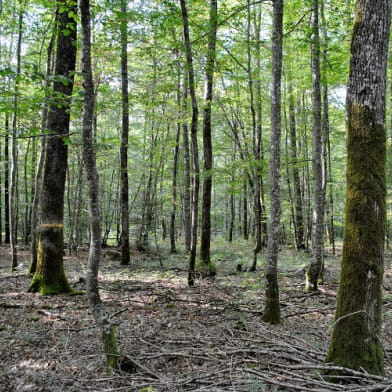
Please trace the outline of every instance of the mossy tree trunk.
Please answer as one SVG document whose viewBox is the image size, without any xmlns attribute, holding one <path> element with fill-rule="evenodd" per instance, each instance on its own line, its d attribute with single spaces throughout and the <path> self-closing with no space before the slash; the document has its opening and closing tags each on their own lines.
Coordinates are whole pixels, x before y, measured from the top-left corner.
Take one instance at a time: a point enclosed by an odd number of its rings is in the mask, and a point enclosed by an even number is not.
<svg viewBox="0 0 392 392">
<path fill-rule="evenodd" d="M 271 131 L 270 154 L 270 217 L 268 238 L 267 261 L 265 270 L 266 290 L 266 300 L 263 317 L 264 321 L 274 324 L 280 323 L 279 289 L 277 277 L 277 265 L 279 246 L 280 222 L 281 207 L 280 206 L 280 178 L 281 126 L 281 86 L 282 64 L 282 34 L 283 12 L 283 0 L 273 0 L 273 21 L 272 44 L 272 77 L 271 100 Z"/>
<path fill-rule="evenodd" d="M 390 2 L 386 0 L 358 0 L 356 6 L 355 20 L 352 38 L 351 51 L 350 74 L 347 99 L 348 122 L 347 161 L 346 175 L 347 181 L 345 228 L 340 283 L 337 300 L 336 319 L 326 361 L 337 365 L 359 370 L 363 369 L 372 374 L 384 374 L 383 359 L 384 355 L 381 340 L 381 311 L 382 305 L 381 290 L 383 271 L 386 207 L 385 199 L 386 195 L 385 163 L 386 155 L 385 110 L 386 75 L 390 19 Z"/>
<path fill-rule="evenodd" d="M 45 294 L 55 294 L 73 291 L 66 279 L 63 266 L 64 238 L 63 227 L 65 182 L 68 150 L 65 139 L 69 137 L 70 107 L 70 98 L 72 94 L 76 57 L 76 21 L 77 7 L 75 3 L 64 0 L 57 0 L 58 9 L 57 16 L 57 43 L 55 73 L 55 80 L 53 84 L 54 95 L 49 109 L 47 125 L 48 131 L 43 177 L 37 259 L 37 267 L 31 283 L 29 291 Z"/>
</svg>

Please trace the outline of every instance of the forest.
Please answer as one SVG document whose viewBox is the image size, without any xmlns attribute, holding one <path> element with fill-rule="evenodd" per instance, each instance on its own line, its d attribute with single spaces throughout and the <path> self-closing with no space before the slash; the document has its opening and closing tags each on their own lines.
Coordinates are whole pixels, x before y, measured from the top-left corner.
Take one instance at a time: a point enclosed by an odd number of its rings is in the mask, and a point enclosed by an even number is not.
<svg viewBox="0 0 392 392">
<path fill-rule="evenodd" d="M 50 392 L 87 391 L 392 391 L 392 198 L 392 84 L 389 79 L 390 0 L 21 0 L 0 1 L 0 391 Z"/>
</svg>

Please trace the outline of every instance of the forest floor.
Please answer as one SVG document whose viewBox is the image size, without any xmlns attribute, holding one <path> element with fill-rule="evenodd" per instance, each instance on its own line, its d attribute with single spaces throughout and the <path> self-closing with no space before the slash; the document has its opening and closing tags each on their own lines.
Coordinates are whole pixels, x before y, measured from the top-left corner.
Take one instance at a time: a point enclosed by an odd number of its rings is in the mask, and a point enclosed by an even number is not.
<svg viewBox="0 0 392 392">
<path fill-rule="evenodd" d="M 384 317 L 383 340 L 386 356 L 386 379 L 355 372 L 344 385 L 331 384 L 322 375 L 326 367 L 323 363 L 333 324 L 339 265 L 339 257 L 327 253 L 325 280 L 318 294 L 304 294 L 304 271 L 309 255 L 283 248 L 280 255 L 279 277 L 281 292 L 282 324 L 277 326 L 266 325 L 261 319 L 264 300 L 262 269 L 265 257 L 261 255 L 259 264 L 260 270 L 255 273 L 236 273 L 237 263 L 250 264 L 252 248 L 243 244 L 233 245 L 223 243 L 213 248 L 213 258 L 219 272 L 215 280 L 199 280 L 192 290 L 186 286 L 186 257 L 182 255 L 171 255 L 165 250 L 148 255 L 133 251 L 130 266 L 120 267 L 113 249 L 105 250 L 106 257 L 102 260 L 100 272 L 101 296 L 115 324 L 122 353 L 133 359 L 139 366 L 135 374 L 119 373 L 108 375 L 105 370 L 99 337 L 85 295 L 44 296 L 27 292 L 31 278 L 27 273 L 29 256 L 27 251 L 20 250 L 20 267 L 17 273 L 9 273 L 8 249 L 0 247 L 0 391 L 34 392 L 135 391 L 143 392 L 170 391 L 392 391 L 392 286 L 391 255 L 387 254 L 384 288 Z M 65 257 L 66 274 L 75 290 L 84 290 L 87 252 L 80 252 L 76 255 Z"/>
</svg>

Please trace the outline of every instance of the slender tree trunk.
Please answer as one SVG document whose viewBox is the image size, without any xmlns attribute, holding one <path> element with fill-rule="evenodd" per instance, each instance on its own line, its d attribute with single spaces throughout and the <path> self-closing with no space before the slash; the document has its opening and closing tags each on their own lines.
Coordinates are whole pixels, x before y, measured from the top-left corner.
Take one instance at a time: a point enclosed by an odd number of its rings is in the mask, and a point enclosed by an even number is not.
<svg viewBox="0 0 392 392">
<path fill-rule="evenodd" d="M 191 131 L 191 137 L 193 168 L 192 206 L 191 229 L 191 242 L 188 275 L 188 285 L 193 286 L 195 282 L 195 269 L 197 245 L 198 221 L 199 188 L 200 184 L 200 176 L 198 144 L 197 136 L 198 128 L 198 106 L 196 96 L 195 80 L 193 64 L 193 58 L 189 30 L 189 26 L 187 9 L 185 0 L 180 0 L 181 7 L 186 58 L 187 70 L 189 82 L 189 91 L 191 99 L 192 110 Z"/>
<path fill-rule="evenodd" d="M 16 243 L 17 237 L 17 220 L 18 216 L 16 212 L 17 208 L 16 192 L 17 154 L 17 141 L 16 136 L 18 123 L 19 97 L 19 80 L 21 73 L 21 57 L 22 43 L 23 21 L 24 10 L 21 2 L 19 2 L 18 19 L 18 29 L 17 52 L 16 81 L 15 79 L 14 92 L 13 109 L 14 111 L 12 121 L 11 146 L 10 176 L 9 189 L 9 219 L 11 265 L 11 269 L 14 271 L 18 264 L 17 257 Z"/>
<path fill-rule="evenodd" d="M 297 145 L 296 128 L 295 107 L 293 90 L 291 82 L 288 84 L 289 102 L 289 123 L 290 145 L 292 172 L 294 192 L 294 196 L 295 212 L 294 216 L 295 236 L 296 249 L 305 249 L 304 232 L 303 207 L 300 175 L 298 166 Z"/>
<path fill-rule="evenodd" d="M 312 157 L 314 181 L 314 200 L 313 211 L 312 234 L 312 260 L 306 274 L 306 291 L 316 291 L 318 288 L 318 281 L 322 276 L 324 260 L 324 205 L 325 201 L 324 192 L 324 178 L 323 165 L 322 142 L 321 115 L 320 69 L 320 50 L 319 27 L 319 0 L 313 0 L 312 23 L 312 29 L 313 31 L 311 49 L 312 91 L 313 121 L 312 131 L 313 147 Z"/>
<path fill-rule="evenodd" d="M 385 115 L 386 76 L 390 26 L 390 2 L 386 0 L 358 0 L 356 4 L 355 19 L 352 36 L 350 70 L 347 99 L 348 131 L 346 177 L 347 183 L 345 224 L 340 281 L 334 327 L 326 362 L 379 375 L 384 375 L 384 353 L 381 340 L 382 308 L 382 290 L 386 211 L 386 182 L 385 173 L 386 151 Z"/>
<path fill-rule="evenodd" d="M 5 244 L 10 244 L 10 222 L 9 217 L 10 219 L 9 204 L 9 169 L 10 165 L 9 154 L 9 132 L 10 134 L 9 117 L 6 112 L 5 119 L 5 130 L 4 153 L 4 201 L 5 237 Z"/>
<path fill-rule="evenodd" d="M 175 139 L 175 144 L 173 154 L 173 160 L 172 183 L 172 205 L 170 217 L 170 253 L 176 253 L 176 223 L 177 201 L 177 182 L 178 168 L 179 148 L 181 129 L 181 122 L 179 117 L 177 124 Z M 181 70 L 180 65 L 178 62 L 177 77 L 177 106 L 180 113 L 181 103 Z"/>
<path fill-rule="evenodd" d="M 121 247 L 121 265 L 128 265 L 130 258 L 129 231 L 129 200 L 128 177 L 128 146 L 129 124 L 129 108 L 128 85 L 128 54 L 127 50 L 128 44 L 127 19 L 127 4 L 126 0 L 121 0 L 121 20 L 120 24 L 121 36 L 121 68 L 122 100 L 122 129 L 120 153 L 120 166 L 121 188 L 120 192 L 121 214 L 121 233 L 120 237 Z"/>
<path fill-rule="evenodd" d="M 251 1 L 247 0 L 247 65 L 250 105 L 252 124 L 253 156 L 257 164 L 253 171 L 253 201 L 254 223 L 254 231 L 255 245 L 253 251 L 253 262 L 248 271 L 255 271 L 257 266 L 257 257 L 262 248 L 262 215 L 261 192 L 260 184 L 261 185 L 260 171 L 261 161 L 261 136 L 258 131 L 256 116 L 254 93 L 254 85 L 252 65 L 251 42 Z"/>
<path fill-rule="evenodd" d="M 69 136 L 70 108 L 70 98 L 72 94 L 76 57 L 76 25 L 75 16 L 77 12 L 76 4 L 69 4 L 62 0 L 57 0 L 58 10 L 58 24 L 55 74 L 58 78 L 53 85 L 55 95 L 50 106 L 48 116 L 48 128 L 50 132 L 47 141 L 43 178 L 41 208 L 41 220 L 39 234 L 37 269 L 33 277 L 29 290 L 33 292 L 40 292 L 44 294 L 56 294 L 72 291 L 65 275 L 63 264 L 64 242 L 64 206 L 65 182 L 68 150 L 63 138 Z"/>
<path fill-rule="evenodd" d="M 118 347 L 114 328 L 100 298 L 98 282 L 98 273 L 101 254 L 101 229 L 99 199 L 99 179 L 96 164 L 96 159 L 93 144 L 93 135 L 92 135 L 94 112 L 94 89 L 91 65 L 91 32 L 90 21 L 89 0 L 80 0 L 81 21 L 82 29 L 82 63 L 84 95 L 82 136 L 83 142 L 83 152 L 89 189 L 89 199 L 90 246 L 87 271 L 87 290 L 91 309 L 97 325 L 100 329 L 108 369 L 118 369 L 130 371 L 136 370 L 135 364 L 129 359 L 121 355 Z"/>
<path fill-rule="evenodd" d="M 208 42 L 206 65 L 206 83 L 205 98 L 203 114 L 203 136 L 204 170 L 203 187 L 202 210 L 201 237 L 200 257 L 203 265 L 207 266 L 211 263 L 210 256 L 211 228 L 211 204 L 212 182 L 213 154 L 211 130 L 211 111 L 213 95 L 213 82 L 216 54 L 216 42 L 218 18 L 217 7 L 217 0 L 210 0 L 210 8 Z M 203 274 L 209 276 L 214 269 L 203 267 Z"/>
<path fill-rule="evenodd" d="M 281 209 L 280 206 L 280 170 L 281 106 L 281 85 L 282 63 L 282 44 L 283 0 L 273 0 L 273 21 L 272 44 L 272 77 L 271 100 L 271 132 L 270 155 L 270 214 L 267 255 L 267 261 L 265 270 L 266 290 L 266 302 L 263 316 L 263 320 L 272 324 L 276 324 L 280 323 L 279 289 L 277 277 L 277 264 L 279 248 L 280 220 Z"/>
<path fill-rule="evenodd" d="M 183 144 L 184 172 L 184 184 L 183 207 L 184 240 L 185 250 L 186 252 L 190 252 L 191 246 L 191 191 L 190 158 L 189 135 L 188 125 L 184 119 L 182 126 Z M 188 85 L 187 81 L 188 77 L 188 73 L 186 70 L 184 73 L 183 87 L 182 108 L 181 118 L 185 119 L 187 115 L 187 97 Z"/>
<path fill-rule="evenodd" d="M 243 183 L 243 215 L 242 219 L 243 229 L 243 237 L 246 241 L 247 240 L 249 239 L 248 222 L 248 204 L 247 185 L 246 180 L 244 180 Z"/>
<path fill-rule="evenodd" d="M 320 9 L 320 13 L 322 24 L 323 50 L 322 49 L 323 67 L 323 82 L 322 86 L 323 106 L 322 131 L 323 137 L 324 159 L 324 174 L 325 172 L 324 180 L 324 196 L 327 200 L 326 207 L 327 226 L 329 242 L 332 247 L 333 254 L 335 254 L 335 242 L 334 219 L 334 209 L 333 186 L 333 179 L 331 159 L 330 130 L 329 121 L 328 81 L 327 77 L 328 61 L 328 42 L 327 27 L 325 17 L 325 4 L 323 0 Z M 328 177 L 329 187 L 327 184 L 327 179 Z"/>
</svg>

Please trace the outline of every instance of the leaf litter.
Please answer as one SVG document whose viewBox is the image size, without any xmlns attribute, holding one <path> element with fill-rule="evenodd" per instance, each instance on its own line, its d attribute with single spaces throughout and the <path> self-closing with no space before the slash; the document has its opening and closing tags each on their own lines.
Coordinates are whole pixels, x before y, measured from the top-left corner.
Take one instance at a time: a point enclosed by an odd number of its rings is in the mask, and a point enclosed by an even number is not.
<svg viewBox="0 0 392 392">
<path fill-rule="evenodd" d="M 179 256 L 160 255 L 159 261 L 155 256 L 133 252 L 130 266 L 124 267 L 109 258 L 103 258 L 100 271 L 101 296 L 115 325 L 121 351 L 137 363 L 138 371 L 134 374 L 106 372 L 99 336 L 85 295 L 44 296 L 26 292 L 31 278 L 28 274 L 28 253 L 20 251 L 21 267 L 17 273 L 10 273 L 4 247 L 0 263 L 0 391 L 32 392 L 137 391 L 141 392 L 216 391 L 392 391 L 392 273 L 387 269 L 384 282 L 384 319 L 383 338 L 387 377 L 379 377 L 360 372 L 349 372 L 343 384 L 332 384 L 322 375 L 329 367 L 323 363 L 332 328 L 338 277 L 338 258 L 332 258 L 328 265 L 326 278 L 318 293 L 304 294 L 302 269 L 290 269 L 287 263 L 279 272 L 283 324 L 273 327 L 261 321 L 264 298 L 262 270 L 252 273 L 236 273 L 232 260 L 220 259 L 216 279 L 199 280 L 193 289 L 186 286 L 186 257 Z M 87 256 L 84 251 L 75 256 L 66 256 L 64 262 L 68 279 L 75 290 L 85 291 L 84 273 Z M 285 249 L 283 257 L 290 257 L 290 251 Z M 159 267 L 162 259 L 164 268 Z"/>
</svg>

